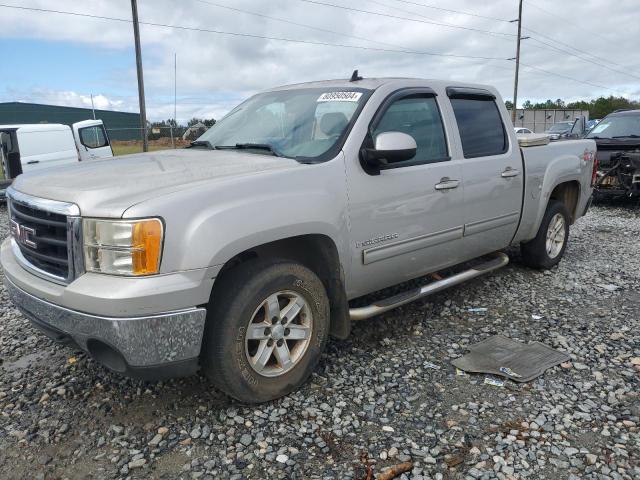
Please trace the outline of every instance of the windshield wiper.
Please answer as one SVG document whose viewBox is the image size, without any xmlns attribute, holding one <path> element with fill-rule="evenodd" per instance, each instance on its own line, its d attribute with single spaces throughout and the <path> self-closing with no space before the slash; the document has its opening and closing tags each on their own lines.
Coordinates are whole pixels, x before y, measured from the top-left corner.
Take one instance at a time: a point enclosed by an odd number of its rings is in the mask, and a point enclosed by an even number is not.
<svg viewBox="0 0 640 480">
<path fill-rule="evenodd" d="M 640 138 L 640 135 L 634 134 L 630 134 L 632 135 L 628 135 L 614 136 L 610 138 Z"/>
<path fill-rule="evenodd" d="M 207 148 L 212 150 L 215 148 L 209 141 L 205 140 L 195 140 L 197 141 L 193 141 L 190 143 L 190 147 L 207 147 Z"/>
<path fill-rule="evenodd" d="M 213 148 L 218 149 L 250 149 L 265 150 L 270 152 L 275 156 L 279 157 L 283 157 L 283 154 L 276 150 L 273 146 L 269 144 L 259 143 L 237 143 L 233 146 L 229 145 L 218 145 Z"/>
</svg>

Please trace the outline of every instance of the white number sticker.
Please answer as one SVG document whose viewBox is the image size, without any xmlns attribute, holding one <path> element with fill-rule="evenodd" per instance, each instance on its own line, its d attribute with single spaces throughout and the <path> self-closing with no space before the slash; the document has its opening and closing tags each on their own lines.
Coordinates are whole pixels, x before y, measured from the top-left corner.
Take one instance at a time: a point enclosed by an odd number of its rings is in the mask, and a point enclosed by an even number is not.
<svg viewBox="0 0 640 480">
<path fill-rule="evenodd" d="M 348 102 L 358 102 L 361 96 L 362 96 L 362 92 L 348 91 L 337 91 L 335 92 L 327 92 L 322 94 L 317 100 L 317 102 L 327 102 L 331 101 Z"/>
</svg>

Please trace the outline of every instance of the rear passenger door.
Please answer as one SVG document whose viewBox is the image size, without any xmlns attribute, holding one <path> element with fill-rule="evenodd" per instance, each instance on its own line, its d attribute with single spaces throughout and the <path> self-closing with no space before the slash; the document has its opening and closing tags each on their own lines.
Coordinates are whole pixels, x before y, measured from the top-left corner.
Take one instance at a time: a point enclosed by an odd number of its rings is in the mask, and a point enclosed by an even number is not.
<svg viewBox="0 0 640 480">
<path fill-rule="evenodd" d="M 458 128 L 461 150 L 461 161 L 464 197 L 464 237 L 463 242 L 465 254 L 473 257 L 501 249 L 509 245 L 517 229 L 521 212 L 523 188 L 523 169 L 521 155 L 517 145 L 511 145 L 505 122 L 506 109 L 497 105 L 495 95 L 486 89 L 448 87 L 447 92 Z"/>
</svg>

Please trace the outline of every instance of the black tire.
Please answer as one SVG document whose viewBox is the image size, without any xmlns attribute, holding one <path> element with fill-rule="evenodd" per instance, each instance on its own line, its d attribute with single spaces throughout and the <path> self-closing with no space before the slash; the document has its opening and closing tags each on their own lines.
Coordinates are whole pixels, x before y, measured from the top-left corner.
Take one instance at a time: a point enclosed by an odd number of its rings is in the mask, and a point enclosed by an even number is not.
<svg viewBox="0 0 640 480">
<path fill-rule="evenodd" d="M 269 261 L 252 260 L 242 264 L 229 271 L 214 287 L 208 310 L 202 358 L 203 372 L 216 387 L 235 399 L 247 403 L 261 403 L 281 397 L 298 388 L 309 377 L 319 360 L 329 336 L 329 300 L 321 280 L 309 269 L 299 264 L 286 261 Z M 245 334 L 250 321 L 263 302 L 271 295 L 284 290 L 293 292 L 303 297 L 310 309 L 312 326 L 310 340 L 304 352 L 292 368 L 276 377 L 263 376 L 252 368 L 245 350 Z"/>
<path fill-rule="evenodd" d="M 568 212 L 564 204 L 556 200 L 550 200 L 536 236 L 533 240 L 521 244 L 521 253 L 523 262 L 530 267 L 540 269 L 549 269 L 559 263 L 563 256 L 568 242 L 570 217 Z M 546 247 L 547 233 L 551 220 L 559 213 L 564 219 L 564 241 L 561 250 L 554 256 L 550 256 Z"/>
</svg>

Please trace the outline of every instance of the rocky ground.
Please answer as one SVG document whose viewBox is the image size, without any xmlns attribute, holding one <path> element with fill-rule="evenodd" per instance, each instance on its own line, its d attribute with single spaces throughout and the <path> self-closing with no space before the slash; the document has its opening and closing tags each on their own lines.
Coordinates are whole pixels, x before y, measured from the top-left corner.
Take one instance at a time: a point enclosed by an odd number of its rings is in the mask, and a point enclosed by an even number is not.
<svg viewBox="0 0 640 480">
<path fill-rule="evenodd" d="M 511 265 L 494 274 L 354 326 L 349 341 L 332 341 L 312 379 L 300 390 L 279 401 L 259 406 L 244 406 L 211 389 L 202 377 L 152 384 L 122 378 L 105 370 L 85 355 L 56 345 L 37 332 L 9 303 L 3 288 L 0 295 L 0 478 L 220 478 L 365 479 L 393 465 L 410 460 L 414 467 L 401 478 L 438 478 L 625 479 L 640 478 L 640 220 L 638 206 L 598 205 L 574 227 L 564 261 L 551 272 L 538 272 L 522 267 L 514 250 Z M 465 347 L 498 333 L 522 341 L 540 341 L 571 355 L 571 361 L 553 368 L 529 384 L 506 383 L 503 387 L 484 384 L 484 375 L 457 376 L 449 361 L 465 353 Z M 6 236 L 6 209 L 0 211 L 1 236 Z M 482 306 L 487 312 L 469 311 Z"/>
</svg>

